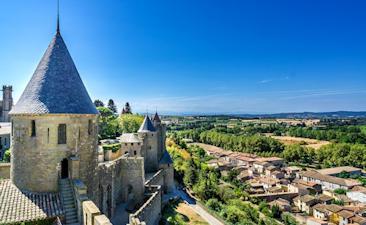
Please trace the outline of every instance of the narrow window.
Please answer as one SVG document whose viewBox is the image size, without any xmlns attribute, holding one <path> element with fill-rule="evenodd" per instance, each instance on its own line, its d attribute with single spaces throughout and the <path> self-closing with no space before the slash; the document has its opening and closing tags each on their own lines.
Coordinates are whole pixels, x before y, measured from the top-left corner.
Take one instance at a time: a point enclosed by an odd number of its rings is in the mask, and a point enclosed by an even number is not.
<svg viewBox="0 0 366 225">
<path fill-rule="evenodd" d="M 7 138 L 4 138 L 4 144 L 6 147 L 7 143 Z"/>
<path fill-rule="evenodd" d="M 32 120 L 31 123 L 31 136 L 34 137 L 36 136 L 36 127 L 35 120 Z"/>
<path fill-rule="evenodd" d="M 138 152 L 134 151 L 134 155 L 137 155 L 137 153 Z"/>
<path fill-rule="evenodd" d="M 92 125 L 92 120 L 89 120 L 88 123 L 88 134 L 91 135 L 92 133 L 92 132 L 93 126 L 92 128 L 93 123 Z"/>
<path fill-rule="evenodd" d="M 50 129 L 48 127 L 47 132 L 47 143 L 49 143 Z"/>
<path fill-rule="evenodd" d="M 66 144 L 66 124 L 59 124 L 58 129 L 58 144 Z"/>
<path fill-rule="evenodd" d="M 14 135 L 14 123 L 12 119 L 11 121 L 11 133 L 13 137 Z"/>
</svg>

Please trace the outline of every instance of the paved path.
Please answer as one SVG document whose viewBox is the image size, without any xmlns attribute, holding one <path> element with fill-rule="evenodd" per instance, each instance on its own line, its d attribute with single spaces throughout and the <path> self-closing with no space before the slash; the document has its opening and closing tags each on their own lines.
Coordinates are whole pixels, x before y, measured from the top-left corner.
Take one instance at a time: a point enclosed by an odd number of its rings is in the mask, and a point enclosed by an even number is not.
<svg viewBox="0 0 366 225">
<path fill-rule="evenodd" d="M 209 213 L 203 208 L 200 205 L 196 204 L 196 201 L 190 197 L 187 193 L 181 190 L 176 190 L 176 194 L 181 197 L 183 201 L 187 204 L 198 214 L 211 225 L 224 225 L 224 224 Z"/>
</svg>

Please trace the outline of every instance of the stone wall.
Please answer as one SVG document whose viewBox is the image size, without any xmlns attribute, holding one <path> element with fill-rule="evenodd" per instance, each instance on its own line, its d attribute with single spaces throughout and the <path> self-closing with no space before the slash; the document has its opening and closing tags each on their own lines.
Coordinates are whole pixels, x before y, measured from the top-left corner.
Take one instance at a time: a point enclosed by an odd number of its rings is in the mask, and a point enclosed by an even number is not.
<svg viewBox="0 0 366 225">
<path fill-rule="evenodd" d="M 83 211 L 83 225 L 112 225 L 112 224 L 108 218 L 104 215 L 103 215 L 95 204 L 91 201 L 84 201 L 82 205 Z"/>
<path fill-rule="evenodd" d="M 9 163 L 0 163 L 0 179 L 9 179 L 10 177 L 10 170 L 11 164 Z"/>
<path fill-rule="evenodd" d="M 145 181 L 145 186 L 154 185 L 160 185 L 162 188 L 162 192 L 165 193 L 169 193 L 173 191 L 175 187 L 174 182 L 174 170 L 172 166 L 164 165 L 163 165 L 150 179 Z"/>
<path fill-rule="evenodd" d="M 162 205 L 161 207 L 162 202 L 161 191 L 160 186 L 149 186 L 151 187 L 147 187 L 149 192 L 150 192 L 148 200 L 133 214 L 130 215 L 130 224 L 136 224 L 136 220 L 137 221 L 145 222 L 146 225 L 154 225 L 158 224 L 161 217 L 161 211 Z"/>
<path fill-rule="evenodd" d="M 110 218 L 114 215 L 114 211 L 117 205 L 121 203 L 127 203 L 130 201 L 137 204 L 143 201 L 145 189 L 144 186 L 144 159 L 141 157 L 127 157 L 123 156 L 113 161 L 105 162 L 99 164 L 95 175 L 96 178 L 93 185 L 94 189 L 92 196 L 92 199 L 106 216 Z"/>
<path fill-rule="evenodd" d="M 61 161 L 75 155 L 79 157 L 80 161 L 77 175 L 78 174 L 80 178 L 88 187 L 92 188 L 92 182 L 97 156 L 97 115 L 48 114 L 46 115 L 12 115 L 14 134 L 12 138 L 13 148 L 11 154 L 11 179 L 16 186 L 21 189 L 36 192 L 54 192 L 58 191 L 58 180 L 60 175 L 61 165 Z M 67 134 L 67 140 L 66 144 L 58 144 L 58 128 L 59 124 L 66 124 Z M 35 129 L 36 133 L 33 137 L 31 134 L 32 130 L 31 125 L 33 119 L 35 122 Z M 89 127 L 89 119 L 92 122 L 91 133 Z"/>
</svg>

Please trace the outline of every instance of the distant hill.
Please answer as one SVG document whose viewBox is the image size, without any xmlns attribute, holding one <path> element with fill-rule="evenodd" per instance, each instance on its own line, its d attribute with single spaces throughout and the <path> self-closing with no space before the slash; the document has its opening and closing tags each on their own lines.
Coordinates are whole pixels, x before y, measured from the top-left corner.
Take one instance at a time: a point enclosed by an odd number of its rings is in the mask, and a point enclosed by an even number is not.
<svg viewBox="0 0 366 225">
<path fill-rule="evenodd" d="M 338 111 L 334 112 L 311 112 L 291 113 L 286 113 L 266 114 L 240 114 L 234 115 L 243 118 L 251 118 L 255 117 L 262 118 L 295 118 L 299 119 L 314 118 L 319 118 L 317 119 L 326 118 L 366 118 L 366 111 L 362 111 L 358 112 L 354 111 Z"/>
</svg>

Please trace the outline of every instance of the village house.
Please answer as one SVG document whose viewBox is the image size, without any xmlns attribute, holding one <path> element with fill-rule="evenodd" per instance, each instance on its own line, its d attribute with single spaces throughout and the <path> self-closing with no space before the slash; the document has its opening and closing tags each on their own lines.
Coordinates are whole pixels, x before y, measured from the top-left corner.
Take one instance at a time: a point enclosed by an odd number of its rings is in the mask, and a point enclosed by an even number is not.
<svg viewBox="0 0 366 225">
<path fill-rule="evenodd" d="M 303 180 L 296 179 L 289 183 L 288 186 L 288 191 L 291 192 L 299 193 L 299 195 L 314 194 L 319 193 L 323 192 L 322 191 L 321 185 L 313 182 L 307 182 Z"/>
<path fill-rule="evenodd" d="M 281 198 L 279 198 L 275 200 L 269 203 L 269 204 L 272 208 L 274 205 L 278 206 L 281 211 L 284 212 L 290 212 L 291 210 L 291 205 L 289 201 Z"/>
<path fill-rule="evenodd" d="M 322 174 L 314 170 L 307 170 L 309 171 L 300 172 L 299 175 L 300 178 L 308 182 L 313 182 L 317 183 L 321 185 L 323 190 L 327 190 L 344 189 L 348 190 L 356 186 L 360 186 L 360 182 L 350 179 L 345 179 Z"/>
<path fill-rule="evenodd" d="M 347 197 L 348 197 L 354 201 L 358 201 L 362 203 L 366 204 L 366 188 L 361 186 L 356 186 L 346 193 Z"/>
</svg>

